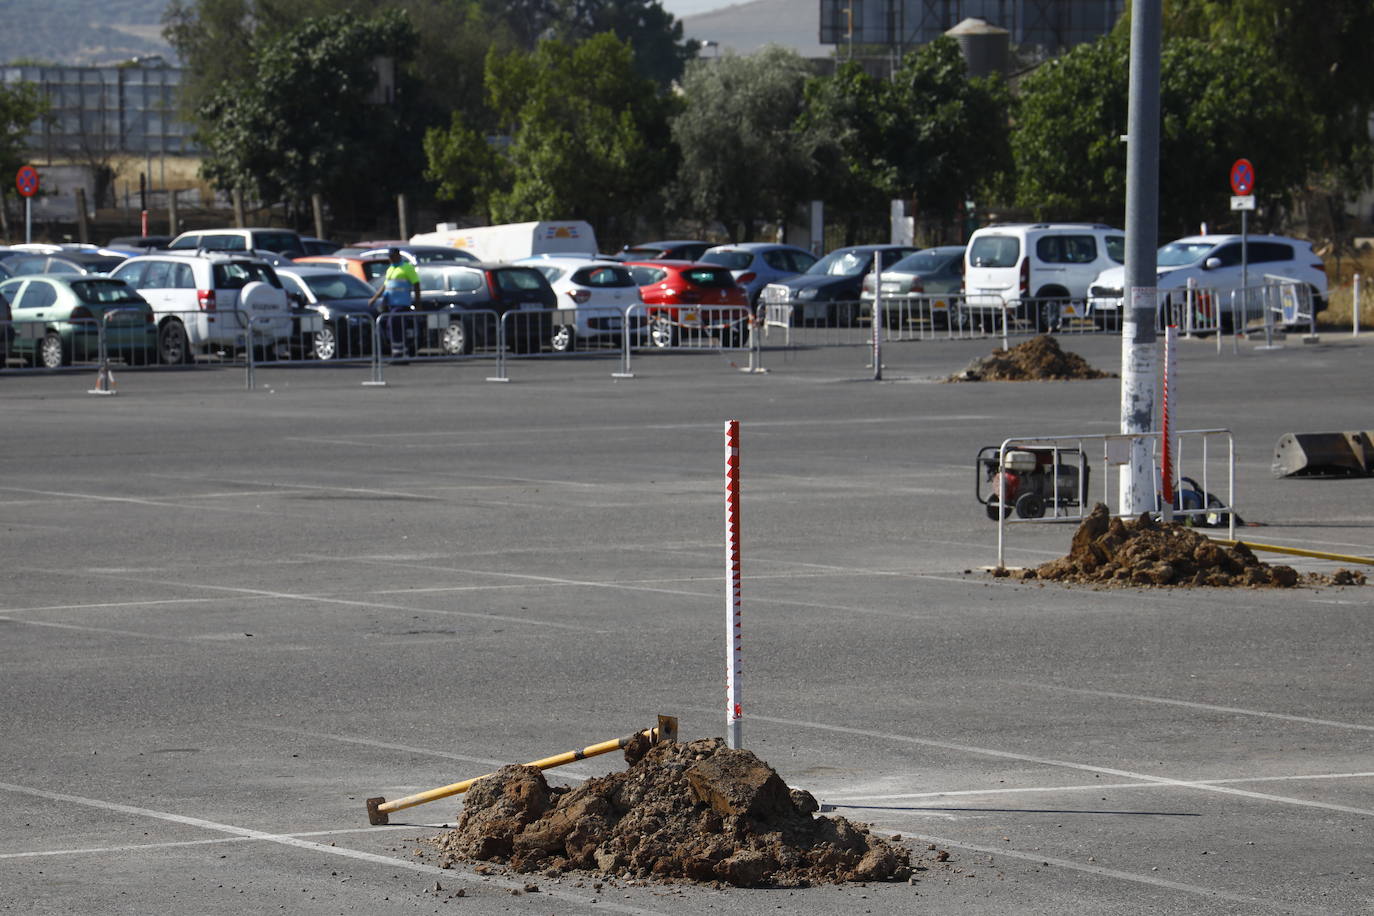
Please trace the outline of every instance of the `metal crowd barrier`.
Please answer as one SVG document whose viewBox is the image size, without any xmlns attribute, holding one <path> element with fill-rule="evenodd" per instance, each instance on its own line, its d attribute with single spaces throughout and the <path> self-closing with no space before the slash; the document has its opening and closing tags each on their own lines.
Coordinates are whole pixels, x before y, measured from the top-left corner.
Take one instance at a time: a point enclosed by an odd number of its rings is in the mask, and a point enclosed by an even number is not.
<svg viewBox="0 0 1374 916">
<path fill-rule="evenodd" d="M 1120 492 L 1121 468 L 1128 468 L 1133 442 L 1145 439 L 1151 448 L 1151 479 L 1155 482 L 1154 511 L 1162 511 L 1160 450 L 1162 431 L 1143 433 L 1010 437 L 995 448 L 984 449 L 975 465 L 975 496 L 997 522 L 997 567 L 1004 567 L 1006 530 L 1009 525 L 1067 521 L 1081 522 L 1095 501 L 1110 506 L 1118 502 L 1111 494 Z M 1196 524 L 1227 525 L 1230 539 L 1235 537 L 1235 449 L 1231 429 L 1182 430 L 1174 433 L 1171 476 L 1174 499 L 1170 513 Z M 1037 484 L 1035 506 L 1010 502 L 1002 472 L 1011 467 L 1008 456 L 1013 452 L 1028 452 L 1037 457 L 1037 466 L 1050 470 Z M 1091 470 L 1100 459 L 1099 498 L 1092 500 Z M 1211 485 L 1220 476 L 1225 488 L 1224 497 L 1212 492 Z M 1218 456 L 1212 442 L 1219 439 L 1225 442 L 1224 456 Z M 1112 514 L 1122 518 L 1134 514 L 1117 511 Z M 1185 457 L 1185 446 L 1198 454 Z"/>
<path fill-rule="evenodd" d="M 134 308 L 110 308 L 100 317 L 78 318 L 53 321 L 38 319 L 16 319 L 0 323 L 0 369 L 7 371 L 48 371 L 66 368 L 88 368 L 107 364 L 113 359 L 132 366 L 150 365 L 156 361 L 156 329 L 142 318 L 143 310 Z"/>
</svg>

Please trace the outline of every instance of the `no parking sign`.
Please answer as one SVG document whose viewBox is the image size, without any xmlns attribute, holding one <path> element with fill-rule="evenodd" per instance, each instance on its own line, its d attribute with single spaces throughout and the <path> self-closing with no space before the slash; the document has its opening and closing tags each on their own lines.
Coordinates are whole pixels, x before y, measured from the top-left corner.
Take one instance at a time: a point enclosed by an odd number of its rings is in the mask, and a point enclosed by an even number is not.
<svg viewBox="0 0 1374 916">
<path fill-rule="evenodd" d="M 25 165 L 18 170 L 16 177 L 16 187 L 19 194 L 26 198 L 31 198 L 37 193 L 40 183 L 38 170 L 30 165 Z"/>
</svg>

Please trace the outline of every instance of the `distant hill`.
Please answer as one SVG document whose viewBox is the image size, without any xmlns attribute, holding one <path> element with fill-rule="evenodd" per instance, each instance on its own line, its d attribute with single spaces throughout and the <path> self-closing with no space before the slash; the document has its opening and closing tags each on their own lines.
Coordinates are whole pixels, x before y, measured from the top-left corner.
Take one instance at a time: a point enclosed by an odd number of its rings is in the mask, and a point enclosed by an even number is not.
<svg viewBox="0 0 1374 916">
<path fill-rule="evenodd" d="M 0 4 L 4 11 L 5 25 L 0 30 L 0 64 L 18 61 L 82 65 L 111 63 L 137 56 L 161 55 L 172 61 L 172 50 L 161 38 L 161 19 L 168 0 L 9 0 Z"/>
</svg>

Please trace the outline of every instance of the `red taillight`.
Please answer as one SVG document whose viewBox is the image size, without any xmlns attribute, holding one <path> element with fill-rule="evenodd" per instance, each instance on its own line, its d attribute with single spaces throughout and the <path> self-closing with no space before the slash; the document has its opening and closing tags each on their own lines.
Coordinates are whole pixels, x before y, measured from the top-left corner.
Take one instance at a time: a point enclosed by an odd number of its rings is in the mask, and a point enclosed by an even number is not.
<svg viewBox="0 0 1374 916">
<path fill-rule="evenodd" d="M 753 272 L 746 272 L 739 277 L 735 282 L 741 285 L 747 284 L 753 282 L 756 278 L 756 274 Z"/>
<path fill-rule="evenodd" d="M 486 281 L 491 299 L 495 302 L 501 299 L 500 291 L 495 281 L 495 274 L 488 272 L 486 276 Z"/>
<path fill-rule="evenodd" d="M 919 278 L 913 278 L 912 283 L 910 288 L 910 292 L 915 293 L 924 293 L 924 288 L 923 281 Z"/>
<path fill-rule="evenodd" d="M 197 303 L 200 310 L 205 311 L 216 311 L 216 294 L 214 289 L 197 289 Z"/>
<path fill-rule="evenodd" d="M 72 310 L 70 317 L 72 321 L 93 320 L 93 316 L 89 309 L 84 306 L 78 306 Z"/>
<path fill-rule="evenodd" d="M 584 304 L 589 301 L 591 295 L 589 290 L 583 289 L 568 290 L 569 297 L 578 305 Z"/>
<path fill-rule="evenodd" d="M 1030 277 L 1029 258 L 1027 257 L 1022 260 L 1020 268 L 1020 292 L 1022 297 L 1027 297 L 1029 294 L 1029 281 Z"/>
</svg>

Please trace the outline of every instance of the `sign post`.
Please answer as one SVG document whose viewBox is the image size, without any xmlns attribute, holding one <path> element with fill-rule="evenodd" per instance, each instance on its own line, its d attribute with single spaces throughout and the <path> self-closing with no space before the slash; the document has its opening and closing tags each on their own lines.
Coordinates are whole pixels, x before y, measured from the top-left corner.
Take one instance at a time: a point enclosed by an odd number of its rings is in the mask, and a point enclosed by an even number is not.
<svg viewBox="0 0 1374 916">
<path fill-rule="evenodd" d="M 1231 200 L 1231 210 L 1241 212 L 1242 243 L 1241 250 L 1241 273 L 1242 307 L 1248 313 L 1248 223 L 1248 212 L 1256 209 L 1253 194 L 1256 176 L 1254 167 L 1248 159 L 1240 158 L 1234 163 L 1230 171 L 1230 185 L 1234 195 Z M 1243 331 L 1243 323 L 1237 328 Z"/>
<path fill-rule="evenodd" d="M 31 165 L 25 165 L 18 170 L 16 177 L 16 187 L 19 194 L 25 198 L 25 244 L 32 243 L 32 220 L 31 205 L 32 197 L 39 191 L 40 179 L 38 171 Z"/>
</svg>

